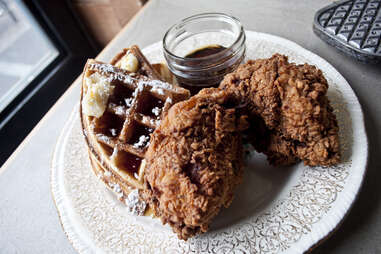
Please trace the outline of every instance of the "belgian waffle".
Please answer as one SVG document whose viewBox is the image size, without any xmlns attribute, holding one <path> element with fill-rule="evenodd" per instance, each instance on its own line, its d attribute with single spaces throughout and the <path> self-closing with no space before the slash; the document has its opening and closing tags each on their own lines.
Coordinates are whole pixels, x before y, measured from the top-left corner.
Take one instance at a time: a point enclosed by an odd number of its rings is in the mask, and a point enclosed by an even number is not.
<svg viewBox="0 0 381 254">
<path fill-rule="evenodd" d="M 134 45 L 129 48 L 125 48 L 119 53 L 111 60 L 110 64 L 119 68 L 124 69 L 131 72 L 137 72 L 137 73 L 148 77 L 153 79 L 160 80 L 165 80 L 160 74 L 161 71 L 165 71 L 166 68 L 161 64 L 151 65 L 141 51 L 137 45 Z M 133 62 L 128 58 L 133 55 L 136 59 L 138 64 L 136 67 L 135 71 L 129 68 L 129 63 Z"/>
<path fill-rule="evenodd" d="M 154 64 L 150 64 L 149 62 L 140 50 L 138 46 L 134 45 L 129 48 L 125 48 L 112 59 L 110 63 L 111 64 L 119 68 L 125 69 L 126 63 L 128 60 L 128 55 L 131 54 L 135 56 L 139 64 L 137 72 L 150 78 L 164 81 L 174 85 L 178 87 L 178 83 L 174 75 L 171 73 L 166 64 L 160 63 Z"/>
<path fill-rule="evenodd" d="M 149 143 L 150 135 L 158 125 L 162 116 L 166 113 L 171 105 L 189 97 L 189 91 L 155 78 L 160 75 L 155 71 L 163 65 L 156 65 L 156 69 L 150 66 L 145 58 L 139 61 L 139 68 L 134 73 L 111 65 L 89 59 L 84 70 L 81 97 L 81 122 L 88 146 L 91 160 L 93 161 L 93 171 L 109 175 L 113 179 L 112 186 L 103 177 L 102 180 L 111 188 L 121 189 L 121 193 L 114 190 L 121 200 L 126 200 L 130 191 L 143 188 L 143 179 L 145 163 L 144 157 Z M 92 106 L 86 103 L 92 95 L 94 100 L 101 102 Z M 116 66 L 124 57 L 119 55 L 119 60 L 112 59 Z M 151 78 L 144 76 L 148 74 Z"/>
<path fill-rule="evenodd" d="M 109 189 L 114 193 L 121 202 L 125 203 L 130 212 L 136 215 L 154 216 L 153 211 L 151 208 L 147 206 L 145 202 L 141 202 L 140 199 L 135 199 L 138 190 L 132 188 L 128 185 L 122 181 L 119 180 L 115 174 L 113 174 L 102 166 L 98 161 L 96 157 L 89 151 L 89 157 L 92 169 L 94 173 L 106 186 Z"/>
</svg>

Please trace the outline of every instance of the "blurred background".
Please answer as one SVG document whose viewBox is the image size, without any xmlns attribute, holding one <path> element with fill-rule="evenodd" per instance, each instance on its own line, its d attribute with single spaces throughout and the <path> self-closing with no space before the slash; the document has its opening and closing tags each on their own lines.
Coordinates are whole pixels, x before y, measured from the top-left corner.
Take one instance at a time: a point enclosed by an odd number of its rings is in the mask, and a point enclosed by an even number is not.
<svg viewBox="0 0 381 254">
<path fill-rule="evenodd" d="M 0 140 L 1 144 L 0 167 L 27 135 L 82 71 L 83 66 L 88 58 L 95 57 L 137 12 L 142 8 L 146 1 L 142 0 L 64 0 L 58 1 L 36 0 L 0 0 Z"/>
<path fill-rule="evenodd" d="M 72 0 L 71 3 L 76 13 L 90 35 L 100 47 L 104 47 L 123 27 L 139 10 L 147 1 L 141 0 Z"/>
</svg>

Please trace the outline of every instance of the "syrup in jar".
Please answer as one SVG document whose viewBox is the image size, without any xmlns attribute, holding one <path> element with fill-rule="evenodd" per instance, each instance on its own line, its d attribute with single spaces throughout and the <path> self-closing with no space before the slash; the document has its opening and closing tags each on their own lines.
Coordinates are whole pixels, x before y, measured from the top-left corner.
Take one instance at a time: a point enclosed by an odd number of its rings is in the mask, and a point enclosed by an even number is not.
<svg viewBox="0 0 381 254">
<path fill-rule="evenodd" d="M 212 44 L 214 45 L 209 45 L 195 50 L 185 56 L 185 58 L 197 58 L 204 57 L 208 56 L 213 55 L 222 51 L 226 49 L 226 47 L 216 44 Z"/>
<path fill-rule="evenodd" d="M 225 14 L 217 13 L 206 13 L 193 16 L 185 19 L 171 27 L 167 32 L 163 40 L 164 54 L 170 70 L 174 75 L 181 86 L 190 90 L 191 94 L 194 95 L 200 90 L 207 87 L 217 87 L 225 75 L 235 70 L 244 59 L 246 50 L 245 43 L 246 37 L 242 26 L 238 19 Z M 192 44 L 196 50 L 189 52 L 189 48 L 192 48 Z M 184 55 L 184 48 L 188 50 Z"/>
</svg>

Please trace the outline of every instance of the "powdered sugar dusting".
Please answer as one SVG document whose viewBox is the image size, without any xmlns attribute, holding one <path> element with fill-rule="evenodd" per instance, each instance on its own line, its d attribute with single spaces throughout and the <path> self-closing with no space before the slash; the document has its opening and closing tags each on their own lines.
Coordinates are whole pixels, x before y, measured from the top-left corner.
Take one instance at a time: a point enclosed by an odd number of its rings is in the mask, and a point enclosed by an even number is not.
<svg viewBox="0 0 381 254">
<path fill-rule="evenodd" d="M 102 63 L 90 63 L 88 69 L 98 71 L 109 76 L 110 81 L 118 80 L 130 85 L 135 85 L 138 89 L 142 91 L 145 87 L 149 87 L 150 90 L 157 93 L 161 95 L 165 94 L 164 90 L 176 91 L 179 89 L 171 84 L 160 80 L 152 80 L 147 77 L 143 76 L 137 76 L 124 73 L 115 67 L 110 64 Z"/>
<path fill-rule="evenodd" d="M 131 107 L 132 106 L 133 98 L 126 98 L 125 100 L 126 106 Z"/>
<path fill-rule="evenodd" d="M 117 72 L 116 68 L 113 65 L 105 63 L 103 64 L 96 63 L 92 63 L 89 65 L 89 69 L 92 70 L 98 70 L 102 73 L 113 73 Z"/>
<path fill-rule="evenodd" d="M 124 196 L 124 194 L 119 184 L 117 183 L 109 183 L 110 188 L 114 191 L 118 198 L 119 199 L 121 200 Z"/>
<path fill-rule="evenodd" d="M 165 94 L 163 89 L 160 87 L 155 86 L 151 88 L 151 91 L 155 92 L 160 95 L 164 95 Z"/>
<path fill-rule="evenodd" d="M 117 134 L 117 130 L 113 128 L 111 128 L 110 131 L 111 134 L 114 138 Z"/>
<path fill-rule="evenodd" d="M 110 142 L 110 138 L 108 136 L 101 134 L 97 133 L 99 134 L 96 134 L 97 138 L 102 141 L 106 143 L 109 143 Z"/>
<path fill-rule="evenodd" d="M 115 114 L 122 116 L 124 115 L 126 111 L 126 107 L 125 107 L 121 105 L 117 105 L 113 103 L 110 103 L 109 105 L 109 109 L 110 108 L 115 110 Z"/>
<path fill-rule="evenodd" d="M 159 107 L 155 107 L 152 109 L 152 113 L 156 116 L 159 116 L 161 112 L 161 109 Z"/>
<path fill-rule="evenodd" d="M 149 136 L 143 135 L 139 137 L 139 141 L 132 146 L 136 148 L 141 148 L 145 147 L 149 144 L 148 140 L 149 142 Z"/>
<path fill-rule="evenodd" d="M 167 96 L 166 103 L 172 104 L 172 100 L 169 96 L 168 98 Z"/>
<path fill-rule="evenodd" d="M 145 214 L 144 213 L 146 208 L 146 203 L 140 199 L 139 193 L 137 189 L 136 189 L 132 191 L 131 191 L 127 198 L 125 199 L 125 203 L 130 213 L 141 216 Z"/>
</svg>

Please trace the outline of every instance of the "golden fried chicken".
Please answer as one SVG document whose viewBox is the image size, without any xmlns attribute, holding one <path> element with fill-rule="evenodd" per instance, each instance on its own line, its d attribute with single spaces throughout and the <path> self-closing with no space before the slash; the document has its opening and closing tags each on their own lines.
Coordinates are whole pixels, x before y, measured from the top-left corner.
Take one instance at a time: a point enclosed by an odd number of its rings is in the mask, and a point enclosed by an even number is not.
<svg viewBox="0 0 381 254">
<path fill-rule="evenodd" d="M 233 199 L 235 187 L 242 181 L 242 148 L 240 131 L 247 126 L 245 116 L 237 113 L 237 109 L 230 103 L 230 98 L 225 91 L 214 88 L 201 90 L 202 91 L 188 100 L 175 104 L 152 135 L 151 144 L 147 152 L 147 165 L 145 171 L 145 190 L 143 196 L 153 207 L 156 216 L 160 217 L 163 223 L 168 223 L 178 235 L 179 238 L 185 240 L 196 234 L 206 232 L 211 221 L 217 214 L 222 206 L 228 207 Z"/>
<path fill-rule="evenodd" d="M 326 95 L 328 84 L 321 71 L 315 67 L 307 64 L 301 65 L 289 63 L 286 56 L 275 54 L 271 58 L 249 61 L 241 66 L 234 72 L 225 76 L 224 80 L 220 83 L 220 88 L 235 96 L 236 100 L 246 102 L 249 110 L 251 125 L 248 135 L 257 150 L 266 154 L 270 163 L 277 165 L 289 165 L 300 159 L 307 165 L 333 165 L 340 161 L 339 150 L 338 125 L 331 106 Z"/>
</svg>

